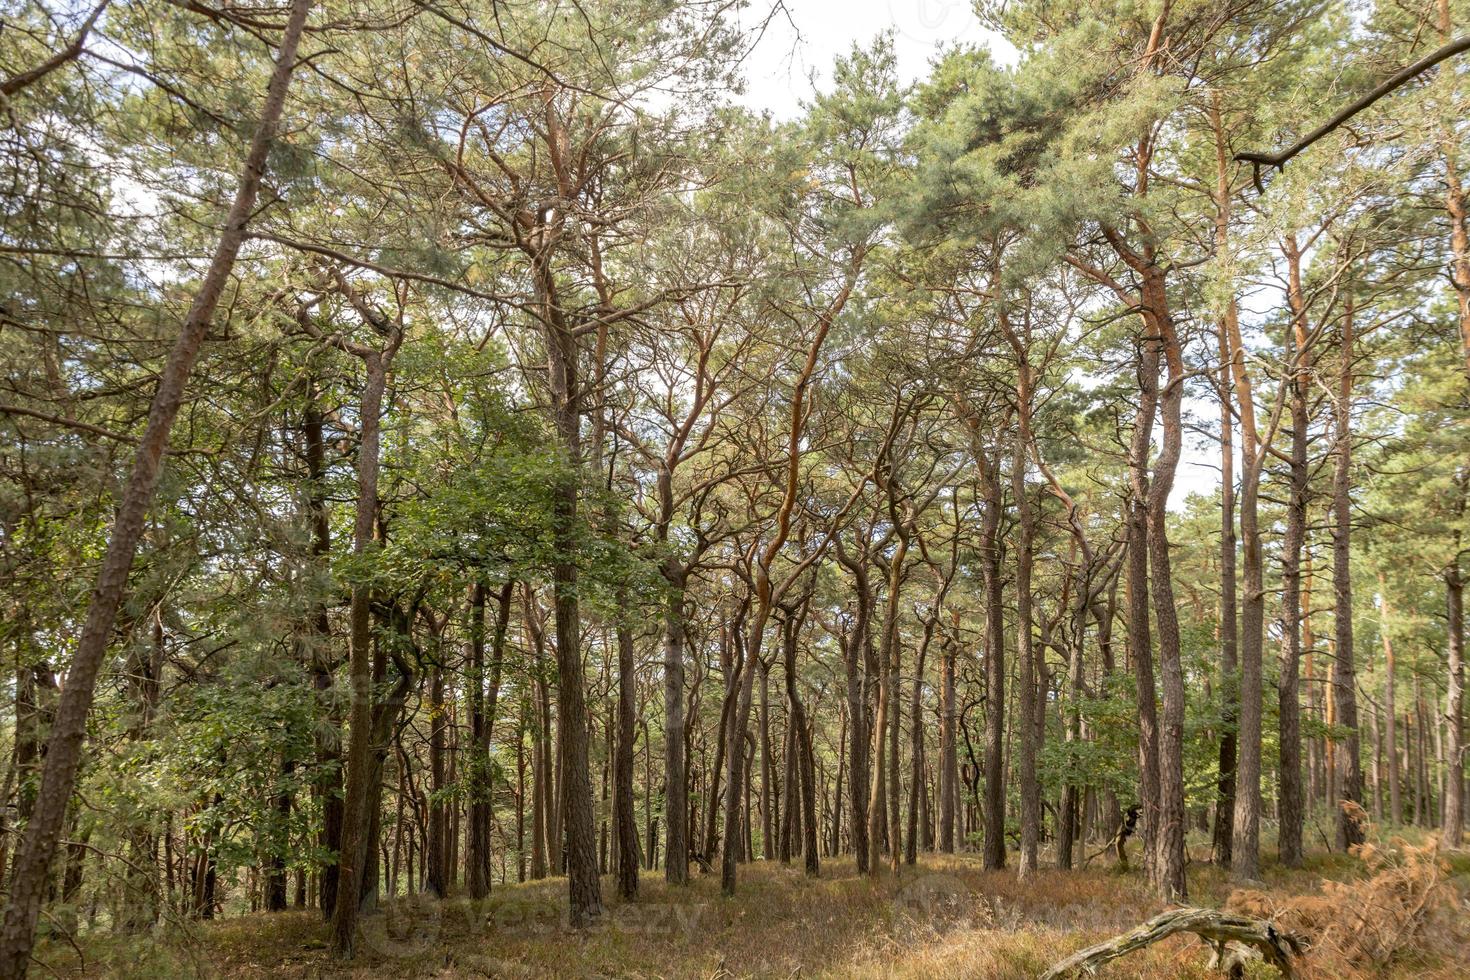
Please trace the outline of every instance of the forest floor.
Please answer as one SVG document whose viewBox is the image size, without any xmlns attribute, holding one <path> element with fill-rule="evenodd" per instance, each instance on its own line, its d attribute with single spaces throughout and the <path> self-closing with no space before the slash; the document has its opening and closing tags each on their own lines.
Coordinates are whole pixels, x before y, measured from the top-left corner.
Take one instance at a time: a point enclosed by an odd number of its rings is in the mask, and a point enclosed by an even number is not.
<svg viewBox="0 0 1470 980">
<path fill-rule="evenodd" d="M 638 902 L 618 903 L 612 878 L 604 878 L 607 921 L 592 932 L 578 933 L 564 927 L 565 880 L 498 886 L 486 901 L 399 899 L 365 921 L 361 954 L 350 966 L 336 964 L 326 949 L 326 928 L 312 912 L 238 916 L 166 931 L 145 939 L 96 938 L 76 948 L 56 942 L 42 946 L 41 957 L 57 976 L 271 978 L 683 977 L 1034 978 L 1052 963 L 1085 946 L 1127 930 L 1164 909 L 1136 869 L 1123 873 L 1095 862 L 1085 871 L 1044 870 L 1022 883 L 1012 871 L 984 872 L 976 855 L 924 856 L 917 865 L 872 880 L 858 876 L 850 859 L 825 861 L 820 879 L 808 879 L 799 867 L 760 861 L 741 867 L 737 897 L 721 898 L 717 876 L 697 874 L 688 889 L 671 890 L 658 873 L 644 873 Z M 1470 977 L 1470 856 L 1440 862 L 1439 912 L 1422 910 L 1418 933 L 1381 962 L 1364 961 L 1354 971 L 1327 960 L 1300 971 L 1305 976 Z M 1301 870 L 1267 865 L 1253 903 L 1277 910 L 1297 901 L 1318 902 L 1331 916 L 1354 905 L 1376 905 L 1403 883 L 1369 894 L 1370 874 L 1361 861 L 1341 854 L 1313 853 Z M 1103 976 L 1163 978 L 1220 977 L 1207 968 L 1208 949 L 1192 937 L 1175 937 L 1105 967 Z M 1214 907 L 1241 906 L 1228 875 L 1208 864 L 1193 860 L 1188 870 L 1191 904 Z"/>
</svg>

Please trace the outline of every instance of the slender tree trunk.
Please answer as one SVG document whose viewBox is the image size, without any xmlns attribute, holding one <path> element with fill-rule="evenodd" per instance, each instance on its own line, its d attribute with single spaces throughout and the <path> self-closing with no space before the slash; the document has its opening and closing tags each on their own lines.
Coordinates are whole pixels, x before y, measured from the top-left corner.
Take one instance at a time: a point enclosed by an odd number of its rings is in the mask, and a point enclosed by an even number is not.
<svg viewBox="0 0 1470 980">
<path fill-rule="evenodd" d="M 868 646 L 872 596 L 866 567 L 860 556 L 854 560 L 848 555 L 839 539 L 837 543 L 838 559 L 854 576 L 854 606 L 853 617 L 844 648 L 848 727 L 850 834 L 858 872 L 863 875 L 870 871 L 867 816 L 870 736 L 867 723 L 867 693 L 865 687 L 865 651 Z"/>
<path fill-rule="evenodd" d="M 737 699 L 730 714 L 726 735 L 726 787 L 724 811 L 724 833 L 721 856 L 721 891 L 727 896 L 734 895 L 737 875 L 736 864 L 745 853 L 745 838 L 742 827 L 742 798 L 744 790 L 744 756 L 743 745 L 748 728 L 753 696 L 753 685 L 763 630 L 762 616 L 757 615 L 753 621 L 748 641 L 743 644 L 745 650 L 736 652 L 737 674 L 734 683 Z"/>
<path fill-rule="evenodd" d="M 665 834 L 665 879 L 671 884 L 686 884 L 688 880 L 688 803 L 685 770 L 686 747 L 684 737 L 684 569 L 676 560 L 668 559 L 664 566 L 664 576 L 669 586 L 664 627 Z"/>
<path fill-rule="evenodd" d="M 1158 731 L 1158 810 L 1153 877 L 1163 898 L 1180 902 L 1188 895 L 1185 874 L 1185 800 L 1183 778 L 1183 750 L 1185 702 L 1180 635 L 1167 533 L 1167 505 L 1182 450 L 1182 402 L 1185 371 L 1166 292 L 1163 270 L 1150 259 L 1143 272 L 1143 301 L 1158 351 L 1152 358 L 1153 369 L 1142 374 L 1145 402 L 1154 400 L 1160 358 L 1167 364 L 1168 380 L 1161 397 L 1162 446 L 1147 493 L 1147 533 L 1154 616 L 1156 621 L 1163 715 Z M 1148 650 L 1144 648 L 1139 659 L 1148 660 Z"/>
<path fill-rule="evenodd" d="M 1138 835 L 1143 841 L 1145 859 L 1151 867 L 1153 849 L 1156 836 L 1159 783 L 1158 758 L 1158 723 L 1152 655 L 1152 634 L 1148 609 L 1147 512 L 1142 498 L 1127 503 L 1127 551 L 1125 568 L 1127 589 L 1127 638 L 1137 692 L 1139 739 L 1139 801 L 1140 809 Z"/>
<path fill-rule="evenodd" d="M 1303 804 L 1301 752 L 1299 674 L 1301 654 L 1301 557 L 1304 544 L 1309 474 L 1307 456 L 1308 423 L 1307 387 L 1310 383 L 1310 352 L 1307 348 L 1306 310 L 1301 281 L 1301 253 L 1294 235 L 1287 235 L 1282 246 L 1288 261 L 1288 301 L 1293 320 L 1292 375 L 1288 383 L 1291 426 L 1289 457 L 1289 494 L 1285 534 L 1282 545 L 1282 614 L 1283 639 L 1278 678 L 1279 756 L 1278 764 L 1280 817 L 1278 841 L 1279 860 L 1287 867 L 1299 867 L 1302 860 Z"/>
<path fill-rule="evenodd" d="M 796 750 L 796 762 L 800 772 L 800 823 L 805 873 L 814 877 L 820 873 L 820 862 L 818 848 L 818 825 L 816 802 L 816 779 L 815 762 L 805 705 L 800 696 L 796 667 L 796 657 L 798 640 L 807 605 L 801 603 L 796 614 L 789 616 L 783 626 L 783 652 L 788 703 L 790 707 L 789 723 L 794 731 L 793 744 Z"/>
<path fill-rule="evenodd" d="M 80 764 L 87 719 L 101 667 L 154 494 L 169 433 L 183 400 L 185 387 L 245 237 L 296 62 L 296 52 L 310 7 L 310 0 L 293 0 L 280 42 L 274 68 L 234 198 L 210 264 L 163 369 L 117 514 L 53 722 L 35 808 L 13 863 L 0 941 L 0 980 L 23 977 L 27 972 L 38 918 L 49 887 L 51 867 Z"/>
<path fill-rule="evenodd" d="M 915 865 L 919 848 L 919 813 L 921 801 L 925 795 L 924 777 L 925 753 L 922 719 L 923 676 L 927 650 L 932 639 L 936 624 L 934 618 L 925 622 L 925 633 L 916 658 L 910 709 L 911 726 L 910 765 L 911 779 L 908 803 L 904 858 L 905 864 Z"/>
<path fill-rule="evenodd" d="M 901 804 L 902 798 L 900 760 L 902 712 L 903 701 L 900 686 L 900 666 L 902 645 L 895 621 L 894 635 L 886 662 L 886 677 L 884 681 L 888 704 L 886 769 L 887 783 L 885 794 L 887 813 L 886 833 L 891 870 L 897 872 L 901 862 L 902 848 Z"/>
<path fill-rule="evenodd" d="M 330 647 L 331 633 L 327 604 L 323 601 L 316 604 L 313 618 L 310 650 L 313 685 L 319 709 L 325 715 L 314 727 L 315 753 L 322 813 L 318 844 L 333 856 L 318 866 L 318 905 L 323 918 L 330 919 L 335 908 L 338 868 L 336 856 L 340 850 L 343 812 L 341 757 L 341 721 L 328 696 L 332 688 L 335 656 Z M 331 549 L 330 516 L 327 500 L 325 449 L 322 414 L 318 404 L 319 392 L 314 384 L 308 394 L 308 405 L 303 418 L 312 533 L 311 559 L 322 569 L 328 564 Z"/>
<path fill-rule="evenodd" d="M 1332 672 L 1332 703 L 1335 724 L 1346 730 L 1345 737 L 1333 741 L 1333 764 L 1339 800 L 1333 800 L 1337 845 L 1343 851 L 1364 841 L 1364 828 L 1346 804 L 1362 804 L 1359 725 L 1357 708 L 1351 564 L 1351 453 L 1352 443 L 1351 418 L 1354 348 L 1354 308 L 1350 292 L 1345 303 L 1340 350 L 1340 365 L 1334 423 L 1335 452 L 1333 482 L 1333 561 L 1335 649 Z"/>
<path fill-rule="evenodd" d="M 885 839 L 896 864 L 901 842 L 896 821 L 890 813 L 887 797 L 892 790 L 889 778 L 889 766 L 896 766 L 889 726 L 895 725 L 896 671 L 895 661 L 898 655 L 898 622 L 904 565 L 908 544 L 907 536 L 901 536 L 889 560 L 886 604 L 879 649 L 877 706 L 873 726 L 873 777 L 868 804 L 868 874 L 877 875 Z"/>
<path fill-rule="evenodd" d="M 1220 641 L 1219 701 L 1221 724 L 1214 828 L 1212 838 L 1212 861 L 1225 868 L 1231 864 L 1236 783 L 1238 703 L 1239 696 L 1238 649 L 1239 644 L 1235 512 L 1234 462 L 1231 359 L 1231 338 L 1238 330 L 1238 308 L 1233 293 L 1229 298 L 1218 331 L 1221 458 Z M 1217 255 L 1228 255 L 1231 202 L 1231 174 L 1219 111 L 1219 95 L 1215 92 L 1210 113 L 1216 137 L 1217 163 L 1216 199 L 1217 203 L 1216 236 Z"/>
<path fill-rule="evenodd" d="M 638 895 L 639 848 L 634 803 L 635 690 L 636 682 L 634 640 L 631 627 L 626 618 L 626 597 L 620 597 L 620 614 L 617 632 L 618 656 L 618 732 L 616 752 L 614 802 L 615 806 L 615 834 L 618 844 L 618 888 L 620 897 L 631 900 Z"/>
<path fill-rule="evenodd" d="M 1037 767 L 1036 735 L 1033 720 L 1036 712 L 1037 678 L 1033 638 L 1032 568 L 1034 555 L 1034 523 L 1025 477 L 1031 435 L 1029 429 L 1030 369 L 1025 360 L 1026 351 L 1018 345 L 1018 424 L 1012 469 L 1012 491 L 1017 512 L 1019 538 L 1016 549 L 1016 573 L 1017 707 L 1019 722 L 1019 750 L 1017 763 L 1020 786 L 1020 846 L 1018 876 L 1024 880 L 1038 870 L 1038 844 L 1041 816 L 1041 798 Z"/>
<path fill-rule="evenodd" d="M 430 789 L 428 824 L 425 845 L 425 891 L 436 898 L 443 898 L 447 893 L 447 815 L 442 793 L 445 787 L 445 750 L 448 719 L 444 712 L 445 686 L 442 666 L 436 663 L 431 669 L 429 705 L 430 719 L 429 769 Z"/>
<path fill-rule="evenodd" d="M 959 779 L 956 736 L 956 641 L 946 635 L 941 646 L 941 707 L 939 797 L 939 850 L 945 853 L 954 853 L 956 846 L 955 831 Z"/>
<path fill-rule="evenodd" d="M 772 757 L 769 700 L 769 668 L 762 664 L 758 718 L 761 777 L 761 786 L 759 802 L 759 813 L 762 831 L 762 858 L 770 861 L 774 856 L 773 847 L 777 839 L 777 825 L 779 821 L 779 801 L 773 798 L 775 794 L 775 778 Z"/>
<path fill-rule="evenodd" d="M 1384 573 L 1381 569 L 1377 572 L 1380 597 L 1380 634 L 1385 656 L 1384 705 L 1384 740 L 1387 747 L 1386 757 L 1389 793 L 1389 823 L 1395 827 L 1402 822 L 1404 814 L 1401 795 L 1396 707 L 1396 671 L 1395 656 L 1390 633 L 1391 614 Z"/>
<path fill-rule="evenodd" d="M 1231 869 L 1236 877 L 1252 881 L 1259 878 L 1259 833 L 1261 814 L 1262 742 L 1262 673 L 1265 595 L 1263 550 L 1258 518 L 1258 502 L 1263 454 L 1255 424 L 1253 394 L 1245 366 L 1238 325 L 1232 323 L 1231 356 L 1241 418 L 1243 471 L 1241 480 L 1240 521 L 1244 596 L 1241 607 L 1238 755 L 1235 804 L 1232 825 Z"/>
<path fill-rule="evenodd" d="M 1443 127 L 1440 144 L 1446 190 L 1445 209 L 1451 225 L 1451 281 L 1456 294 L 1465 374 L 1470 378 L 1470 214 L 1458 165 L 1461 138 L 1457 127 L 1451 124 Z M 1437 26 L 1443 42 L 1448 44 L 1453 38 L 1454 26 L 1450 0 L 1437 0 Z M 1447 89 L 1444 100 L 1447 107 L 1453 107 L 1457 104 L 1459 72 L 1445 71 L 1439 74 L 1439 84 Z M 1458 118 L 1458 112 L 1451 108 L 1447 118 Z"/>
<path fill-rule="evenodd" d="M 1002 504 L 996 460 L 988 464 L 982 463 L 981 481 L 986 500 L 982 518 L 980 548 L 986 598 L 985 663 L 984 830 L 982 865 L 987 871 L 1004 868 L 1006 862 L 1004 757 L 1005 737 L 1004 717 L 1005 693 L 1003 583 L 998 535 Z"/>
<path fill-rule="evenodd" d="M 535 651 L 534 665 L 537 675 L 532 737 L 533 776 L 531 880 L 539 880 L 547 876 L 549 869 L 549 842 L 546 834 L 550 824 L 549 812 L 551 799 L 549 746 L 550 742 L 549 700 L 545 682 L 540 676 L 544 668 L 539 638 L 533 640 Z"/>
<path fill-rule="evenodd" d="M 1446 770 L 1442 840 L 1445 847 L 1458 848 L 1461 842 L 1464 818 L 1463 709 L 1464 614 L 1463 605 L 1464 582 L 1458 567 L 1454 566 L 1444 576 L 1448 625 L 1448 673 L 1445 723 L 1446 727 L 1445 752 Z"/>
<path fill-rule="evenodd" d="M 487 718 L 485 690 L 485 613 L 486 591 L 483 583 L 476 582 L 469 589 L 469 666 L 470 752 L 466 767 L 469 785 L 469 807 L 466 881 L 471 899 L 483 899 L 490 893 L 492 878 L 490 789 L 491 769 L 490 750 L 492 725 Z M 502 616 L 508 616 L 509 592 L 503 594 Z"/>
<path fill-rule="evenodd" d="M 351 694 L 342 841 L 338 877 L 339 899 L 359 895 L 372 880 L 365 875 L 373 855 L 370 813 L 375 795 L 373 748 L 373 674 L 371 588 L 364 581 L 353 584 L 349 614 L 350 634 L 349 679 Z M 382 400 L 386 384 L 385 355 L 391 359 L 392 349 L 382 352 L 361 350 L 367 378 L 360 405 L 360 440 L 358 466 L 358 494 L 354 523 L 353 555 L 363 555 L 372 547 L 378 501 L 377 496 Z M 332 926 L 332 949 L 337 956 L 348 959 L 354 954 L 360 902 L 341 899 L 335 905 Z"/>
</svg>

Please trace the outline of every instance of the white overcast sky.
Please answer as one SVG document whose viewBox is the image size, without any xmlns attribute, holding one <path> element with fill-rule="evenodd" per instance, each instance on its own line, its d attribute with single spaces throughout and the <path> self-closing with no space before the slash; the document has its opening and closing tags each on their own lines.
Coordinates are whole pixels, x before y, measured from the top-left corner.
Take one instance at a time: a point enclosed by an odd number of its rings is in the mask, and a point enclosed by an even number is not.
<svg viewBox="0 0 1470 980">
<path fill-rule="evenodd" d="M 834 59 L 849 52 L 854 44 L 867 45 L 883 31 L 892 31 L 900 81 L 908 83 L 926 76 L 932 59 L 941 47 L 958 44 L 988 47 L 999 62 L 1011 63 L 1016 52 L 1006 41 L 984 27 L 975 16 L 970 0 L 785 0 L 746 63 L 747 90 L 739 101 L 754 110 L 767 110 L 778 119 L 791 119 L 799 113 L 802 101 L 810 101 L 814 81 L 818 89 L 827 88 Z M 1179 508 L 1190 493 L 1216 494 L 1219 481 L 1218 446 L 1199 446 L 1199 436 L 1186 433 L 1184 450 L 1170 502 L 1172 508 Z M 1215 416 L 1213 405 L 1186 403 L 1186 410 L 1200 418 Z M 758 0 L 744 15 L 757 23 L 771 7 Z"/>
<path fill-rule="evenodd" d="M 754 109 L 765 109 L 783 120 L 798 114 L 800 101 L 810 98 L 813 72 L 819 87 L 825 87 L 834 58 L 849 52 L 854 44 L 867 45 L 883 31 L 892 31 L 901 81 L 909 82 L 927 75 L 930 60 L 941 45 L 964 44 L 997 47 L 997 56 L 1009 61 L 1009 45 L 979 24 L 969 0 L 784 0 L 784 7 L 775 11 L 766 33 L 746 63 L 747 92 L 740 101 Z M 757 2 L 743 15 L 752 22 L 761 20 L 770 9 L 769 3 Z"/>
</svg>

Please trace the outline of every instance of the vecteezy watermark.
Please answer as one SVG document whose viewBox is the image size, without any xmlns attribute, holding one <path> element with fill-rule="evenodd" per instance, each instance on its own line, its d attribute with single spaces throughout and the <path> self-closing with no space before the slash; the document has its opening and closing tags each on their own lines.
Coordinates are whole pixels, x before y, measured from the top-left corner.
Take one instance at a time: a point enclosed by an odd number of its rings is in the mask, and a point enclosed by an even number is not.
<svg viewBox="0 0 1470 980">
<path fill-rule="evenodd" d="M 957 927 L 1015 931 L 1023 927 L 1025 920 L 1021 909 L 1010 905 L 997 896 L 978 893 L 957 876 L 943 873 L 927 873 L 911 878 L 893 898 L 896 913 L 914 925 L 940 932 Z"/>
<path fill-rule="evenodd" d="M 441 903 L 425 895 L 412 895 L 384 900 L 374 912 L 360 918 L 360 936 L 365 947 L 378 955 L 396 959 L 416 957 L 426 954 L 437 942 L 443 930 L 445 911 Z"/>
<path fill-rule="evenodd" d="M 889 14 L 893 28 L 899 35 L 927 46 L 956 41 L 978 41 L 981 36 L 980 23 L 975 15 L 972 0 L 888 0 Z"/>
<path fill-rule="evenodd" d="M 919 923 L 938 929 L 949 927 L 972 917 L 975 906 L 975 894 L 959 877 L 942 873 L 928 873 L 919 875 L 904 885 L 894 897 L 895 909 L 901 914 Z"/>
<path fill-rule="evenodd" d="M 361 937 L 366 948 L 388 959 L 419 958 L 438 946 L 445 935 L 537 937 L 572 932 L 566 904 L 547 897 L 440 901 L 424 895 L 410 895 L 384 901 L 375 912 L 361 919 Z M 621 934 L 651 936 L 681 936 L 687 941 L 694 937 L 707 907 L 707 903 L 625 902 L 610 906 L 591 929 Z"/>
</svg>

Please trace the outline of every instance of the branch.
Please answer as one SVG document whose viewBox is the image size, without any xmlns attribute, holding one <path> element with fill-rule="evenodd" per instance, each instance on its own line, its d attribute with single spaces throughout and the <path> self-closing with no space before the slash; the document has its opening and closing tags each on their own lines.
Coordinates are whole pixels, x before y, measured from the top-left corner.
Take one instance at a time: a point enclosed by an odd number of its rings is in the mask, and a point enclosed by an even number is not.
<svg viewBox="0 0 1470 980">
<path fill-rule="evenodd" d="M 1374 89 L 1339 111 L 1326 122 L 1291 146 L 1277 153 L 1255 152 L 1242 152 L 1235 155 L 1234 160 L 1253 164 L 1254 181 L 1258 191 L 1263 191 L 1260 173 L 1262 165 L 1281 170 L 1289 160 L 1383 97 L 1439 63 L 1470 49 L 1470 35 L 1466 35 L 1449 42 L 1398 72 Z"/>
<path fill-rule="evenodd" d="M 111 0 L 102 0 L 81 25 L 75 38 L 64 48 L 36 67 L 13 75 L 0 84 L 0 94 L 8 98 L 57 69 L 79 57 L 83 50 L 85 41 L 96 22 Z"/>
<path fill-rule="evenodd" d="M 1290 957 L 1301 955 L 1307 945 L 1300 936 L 1280 931 L 1269 921 L 1202 908 L 1180 908 L 1160 914 L 1127 933 L 1080 951 L 1056 964 L 1042 976 L 1042 980 L 1060 980 L 1082 972 L 1093 973 L 1098 966 L 1181 932 L 1191 932 L 1212 943 L 1219 952 L 1229 942 L 1242 943 L 1260 950 L 1265 960 L 1287 978 L 1293 977 Z"/>
</svg>

